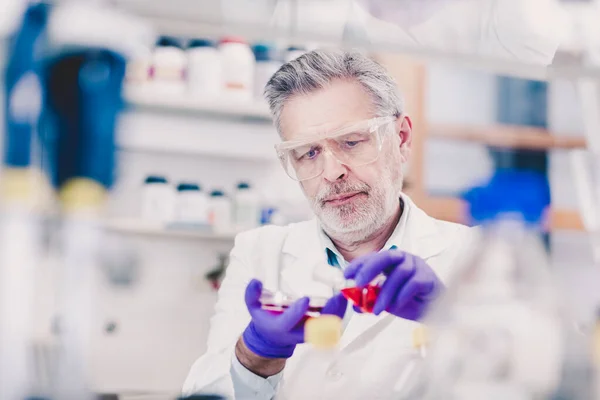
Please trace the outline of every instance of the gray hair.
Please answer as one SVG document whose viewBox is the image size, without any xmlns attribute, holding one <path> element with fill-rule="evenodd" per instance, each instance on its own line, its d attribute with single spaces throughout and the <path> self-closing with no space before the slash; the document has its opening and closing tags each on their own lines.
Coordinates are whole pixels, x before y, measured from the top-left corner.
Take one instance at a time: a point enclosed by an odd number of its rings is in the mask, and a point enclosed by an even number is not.
<svg viewBox="0 0 600 400">
<path fill-rule="evenodd" d="M 337 79 L 357 80 L 372 98 L 375 112 L 377 116 L 399 116 L 403 111 L 403 101 L 395 81 L 383 67 L 372 59 L 357 51 L 329 50 L 313 50 L 285 64 L 270 78 L 263 92 L 268 103 L 277 129 L 281 136 L 280 116 L 286 101 L 293 96 L 300 94 L 306 94 L 325 87 L 330 82 Z"/>
</svg>

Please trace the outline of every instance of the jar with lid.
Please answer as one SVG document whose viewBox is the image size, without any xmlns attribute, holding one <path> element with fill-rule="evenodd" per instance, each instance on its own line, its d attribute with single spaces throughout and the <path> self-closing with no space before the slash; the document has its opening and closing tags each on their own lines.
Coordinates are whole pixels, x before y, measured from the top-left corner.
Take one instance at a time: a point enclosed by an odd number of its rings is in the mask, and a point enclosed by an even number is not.
<svg viewBox="0 0 600 400">
<path fill-rule="evenodd" d="M 266 44 L 256 44 L 253 48 L 256 61 L 254 87 L 254 96 L 258 99 L 263 99 L 263 92 L 266 85 L 269 80 L 280 67 L 281 67 L 282 63 L 277 56 L 274 48 Z"/>
<path fill-rule="evenodd" d="M 145 180 L 142 190 L 141 218 L 144 220 L 163 224 L 171 222 L 174 216 L 175 196 L 173 189 L 169 184 L 166 177 L 157 175 L 150 175 Z"/>
<path fill-rule="evenodd" d="M 221 93 L 222 72 L 221 57 L 219 52 L 212 41 L 204 39 L 194 39 L 188 44 L 187 55 L 188 61 L 187 74 L 188 90 L 193 97 L 206 97 L 217 96 Z"/>
<path fill-rule="evenodd" d="M 233 231 L 232 222 L 232 205 L 230 200 L 222 190 L 214 190 L 210 193 L 209 200 L 209 222 L 212 228 L 215 233 L 229 233 Z"/>
<path fill-rule="evenodd" d="M 254 77 L 255 59 L 253 54 L 248 44 L 243 39 L 235 37 L 225 37 L 221 42 L 219 46 L 219 52 L 221 56 L 222 67 L 222 78 L 224 94 L 227 98 L 237 100 L 248 101 L 252 98 Z"/>
<path fill-rule="evenodd" d="M 208 225 L 208 198 L 199 185 L 194 183 L 180 183 L 177 187 L 177 197 L 176 218 L 177 222 L 191 224 Z"/>
<path fill-rule="evenodd" d="M 185 78 L 187 63 L 187 57 L 180 42 L 176 39 L 168 37 L 161 37 L 158 41 L 153 53 L 151 73 L 152 90 L 159 95 L 167 95 L 180 96 L 185 93 Z"/>
<path fill-rule="evenodd" d="M 260 199 L 258 195 L 247 182 L 240 182 L 237 186 L 234 202 L 234 218 L 236 230 L 240 231 L 252 229 L 260 225 L 261 214 Z"/>
</svg>

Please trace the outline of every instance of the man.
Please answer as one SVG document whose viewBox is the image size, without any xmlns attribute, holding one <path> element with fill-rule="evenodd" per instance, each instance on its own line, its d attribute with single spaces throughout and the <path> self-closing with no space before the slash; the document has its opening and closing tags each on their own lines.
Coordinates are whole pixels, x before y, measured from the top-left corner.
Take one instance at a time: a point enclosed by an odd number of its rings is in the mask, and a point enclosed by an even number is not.
<svg viewBox="0 0 600 400">
<path fill-rule="evenodd" d="M 265 91 L 276 126 L 282 140 L 277 149 L 284 168 L 290 177 L 298 181 L 316 216 L 315 220 L 280 227 L 268 226 L 238 235 L 212 320 L 207 352 L 193 365 L 184 387 L 184 393 L 211 392 L 237 398 L 269 399 L 274 398 L 394 398 L 395 386 L 408 362 L 418 354 L 411 344 L 412 334 L 432 302 L 442 291 L 451 266 L 462 246 L 472 234 L 470 228 L 430 218 L 402 193 L 403 167 L 409 158 L 412 139 L 411 120 L 404 112 L 399 90 L 393 80 L 381 66 L 364 55 L 353 52 L 316 50 L 284 65 L 270 80 Z M 344 329 L 338 354 L 331 360 L 308 363 L 313 349 L 303 343 L 302 318 L 308 307 L 308 299 L 300 298 L 282 315 L 272 315 L 260 308 L 259 299 L 262 287 L 298 296 L 325 296 L 330 298 L 322 312 L 343 316 Z M 387 276 L 372 314 L 364 314 L 347 307 L 343 297 L 315 278 L 321 270 L 341 268 L 347 278 L 355 279 L 358 285 L 365 285 L 382 273 Z M 300 372 L 310 374 L 291 392 L 292 383 Z"/>
</svg>

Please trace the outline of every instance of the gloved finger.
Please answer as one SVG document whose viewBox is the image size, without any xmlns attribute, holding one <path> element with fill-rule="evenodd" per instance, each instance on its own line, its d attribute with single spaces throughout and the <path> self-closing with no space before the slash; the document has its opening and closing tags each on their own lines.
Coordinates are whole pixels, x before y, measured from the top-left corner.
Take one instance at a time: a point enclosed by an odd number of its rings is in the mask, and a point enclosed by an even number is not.
<svg viewBox="0 0 600 400">
<path fill-rule="evenodd" d="M 403 286 L 415 273 L 415 265 L 413 257 L 406 257 L 402 263 L 396 267 L 394 271 L 390 274 L 383 284 L 379 293 L 373 309 L 373 314 L 378 315 L 389 307 L 397 296 Z"/>
<path fill-rule="evenodd" d="M 348 302 L 346 298 L 340 293 L 327 300 L 327 302 L 321 311 L 321 315 L 322 314 L 336 315 L 342 319 L 346 311 Z"/>
<path fill-rule="evenodd" d="M 363 312 L 357 305 L 353 305 L 353 310 L 358 313 L 363 313 Z"/>
<path fill-rule="evenodd" d="M 361 268 L 365 261 L 366 261 L 371 257 L 377 253 L 372 252 L 372 253 L 367 254 L 357 258 L 352 261 L 344 270 L 344 277 L 347 279 L 354 279 L 354 278 L 356 274 Z"/>
<path fill-rule="evenodd" d="M 389 272 L 390 268 L 393 268 L 404 260 L 406 256 L 405 252 L 392 250 L 378 253 L 374 255 L 364 263 L 362 267 L 355 276 L 356 286 L 363 287 L 367 285 L 380 274 L 384 272 Z"/>
<path fill-rule="evenodd" d="M 263 286 L 262 282 L 256 279 L 252 279 L 246 288 L 245 293 L 245 302 L 249 310 L 252 308 L 261 308 L 260 299 L 261 294 Z"/>
<path fill-rule="evenodd" d="M 409 279 L 407 283 L 401 288 L 396 297 L 393 303 L 395 308 L 401 308 L 407 305 L 410 301 L 415 300 L 416 296 L 419 302 L 418 296 L 421 295 L 428 294 L 432 291 L 434 287 L 434 283 L 431 281 L 425 281 L 418 279 Z"/>
<path fill-rule="evenodd" d="M 278 319 L 278 324 L 281 330 L 286 331 L 291 331 L 294 326 L 300 322 L 305 315 L 308 310 L 309 306 L 309 297 L 304 297 L 298 300 L 297 300 L 290 305 L 290 307 L 277 317 Z"/>
</svg>

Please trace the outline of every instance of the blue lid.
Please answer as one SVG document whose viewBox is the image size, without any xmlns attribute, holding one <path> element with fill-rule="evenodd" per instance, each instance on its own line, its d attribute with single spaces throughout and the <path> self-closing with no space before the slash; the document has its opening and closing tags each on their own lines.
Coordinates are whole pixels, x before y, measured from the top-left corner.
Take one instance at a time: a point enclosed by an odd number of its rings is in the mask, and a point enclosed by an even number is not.
<svg viewBox="0 0 600 400">
<path fill-rule="evenodd" d="M 288 52 L 295 51 L 306 51 L 306 49 L 304 47 L 300 46 L 289 46 L 287 49 Z"/>
<path fill-rule="evenodd" d="M 210 194 L 211 197 L 221 197 L 225 196 L 223 192 L 224 191 L 218 190 L 213 190 Z"/>
<path fill-rule="evenodd" d="M 269 61 L 274 59 L 275 58 L 273 54 L 274 49 L 270 46 L 269 45 L 260 43 L 253 46 L 253 51 L 255 55 L 256 61 Z"/>
<path fill-rule="evenodd" d="M 181 42 L 177 39 L 172 37 L 164 36 L 160 36 L 156 43 L 157 48 L 158 47 L 175 47 L 180 48 L 182 47 Z"/>
<path fill-rule="evenodd" d="M 468 202 L 470 215 L 474 222 L 479 223 L 493 220 L 502 214 L 511 213 L 520 214 L 524 221 L 535 224 L 541 222 L 545 209 L 550 205 L 550 193 L 548 184 L 544 175 L 533 171 L 510 169 L 502 169 L 497 171 L 486 185 L 474 188 L 464 194 L 463 198 Z"/>
<path fill-rule="evenodd" d="M 240 182 L 239 184 L 238 182 L 237 189 L 241 189 L 241 190 L 245 189 L 249 189 L 250 187 L 250 185 L 246 182 Z"/>
<path fill-rule="evenodd" d="M 200 191 L 201 189 L 199 185 L 192 183 L 180 183 L 177 187 L 177 191 L 181 192 L 184 191 Z"/>
<path fill-rule="evenodd" d="M 164 184 L 168 183 L 168 181 L 165 177 L 161 176 L 153 175 L 151 175 L 145 178 L 145 184 L 150 184 L 159 183 Z"/>
<path fill-rule="evenodd" d="M 205 47 L 215 47 L 215 43 L 213 41 L 206 39 L 193 39 L 188 43 L 188 48 Z"/>
</svg>

